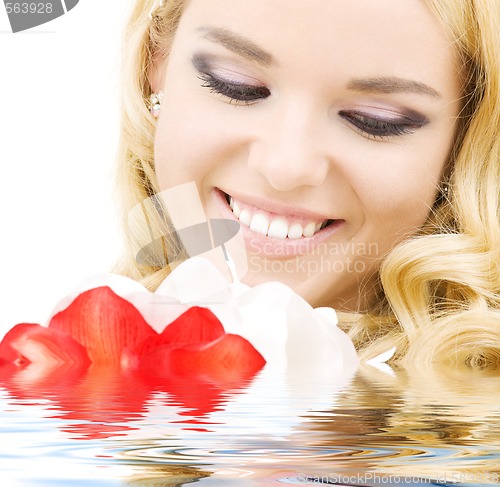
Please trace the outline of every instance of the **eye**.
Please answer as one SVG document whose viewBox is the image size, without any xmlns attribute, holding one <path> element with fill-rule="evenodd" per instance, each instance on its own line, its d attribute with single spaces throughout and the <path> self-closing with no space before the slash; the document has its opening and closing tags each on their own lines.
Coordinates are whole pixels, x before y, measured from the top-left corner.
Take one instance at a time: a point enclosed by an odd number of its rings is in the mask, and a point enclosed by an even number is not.
<svg viewBox="0 0 500 487">
<path fill-rule="evenodd" d="M 233 101 L 242 102 L 245 104 L 250 104 L 256 101 L 267 98 L 271 93 L 267 87 L 260 85 L 254 85 L 234 82 L 222 79 L 215 76 L 213 74 L 200 72 L 199 79 L 203 82 L 202 87 L 208 88 L 211 92 L 219 94 Z"/>
<path fill-rule="evenodd" d="M 379 118 L 372 115 L 368 115 L 357 111 L 343 111 L 339 111 L 339 115 L 346 120 L 364 135 L 370 138 L 377 138 L 382 139 L 394 136 L 400 136 L 413 133 L 420 128 L 427 124 L 428 120 L 424 118 L 420 120 L 414 120 L 405 116 L 401 116 L 396 118 Z"/>
</svg>

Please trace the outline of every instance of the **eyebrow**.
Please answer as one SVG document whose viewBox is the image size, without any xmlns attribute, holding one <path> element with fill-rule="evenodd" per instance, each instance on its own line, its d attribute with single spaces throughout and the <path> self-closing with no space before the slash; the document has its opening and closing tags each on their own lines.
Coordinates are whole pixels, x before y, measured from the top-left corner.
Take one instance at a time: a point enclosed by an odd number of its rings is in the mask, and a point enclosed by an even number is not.
<svg viewBox="0 0 500 487">
<path fill-rule="evenodd" d="M 275 63 L 273 56 L 250 40 L 228 29 L 210 26 L 203 26 L 196 29 L 201 32 L 204 39 L 221 44 L 224 47 L 241 56 L 264 66 L 268 66 Z M 375 78 L 364 78 L 354 79 L 349 82 L 347 86 L 349 90 L 367 93 L 387 94 L 396 93 L 413 93 L 430 96 L 437 99 L 441 98 L 440 93 L 425 83 L 420 82 L 397 77 L 377 77 Z"/>
<path fill-rule="evenodd" d="M 350 90 L 366 93 L 386 94 L 397 93 L 414 93 L 429 96 L 433 98 L 441 98 L 440 93 L 428 85 L 417 81 L 396 77 L 379 77 L 375 78 L 352 79 L 346 87 Z"/>
<path fill-rule="evenodd" d="M 227 29 L 208 26 L 203 26 L 198 29 L 203 34 L 203 38 L 220 44 L 231 51 L 241 56 L 264 66 L 268 66 L 274 63 L 272 55 L 264 50 L 248 39 Z"/>
</svg>

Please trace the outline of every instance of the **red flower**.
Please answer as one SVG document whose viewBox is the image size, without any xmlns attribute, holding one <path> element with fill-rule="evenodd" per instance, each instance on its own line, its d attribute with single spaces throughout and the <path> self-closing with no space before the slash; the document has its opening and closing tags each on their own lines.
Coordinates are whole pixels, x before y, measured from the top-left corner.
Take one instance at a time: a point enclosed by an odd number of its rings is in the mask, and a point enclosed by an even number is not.
<svg viewBox="0 0 500 487">
<path fill-rule="evenodd" d="M 226 334 L 222 325 L 212 312 L 205 308 L 193 307 L 167 326 L 161 334 L 153 330 L 134 306 L 107 287 L 99 287 L 81 294 L 64 310 L 54 316 L 47 327 L 34 324 L 19 324 L 8 332 L 0 344 L 0 380 L 16 397 L 57 397 L 65 419 L 87 419 L 84 436 L 94 438 L 112 433 L 118 428 L 99 426 L 113 417 L 116 421 L 126 421 L 140 413 L 146 400 L 154 392 L 167 393 L 172 403 L 190 408 L 190 413 L 200 417 L 218 408 L 227 395 L 226 390 L 245 386 L 265 364 L 265 360 L 248 341 L 236 335 Z M 110 396 L 111 410 L 102 411 L 103 396 Z"/>
</svg>

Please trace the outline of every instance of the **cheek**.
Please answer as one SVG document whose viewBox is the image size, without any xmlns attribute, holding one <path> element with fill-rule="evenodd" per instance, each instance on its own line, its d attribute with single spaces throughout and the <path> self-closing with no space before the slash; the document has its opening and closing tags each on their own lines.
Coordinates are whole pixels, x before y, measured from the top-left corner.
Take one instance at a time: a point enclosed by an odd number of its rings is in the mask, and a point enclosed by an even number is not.
<svg viewBox="0 0 500 487">
<path fill-rule="evenodd" d="M 201 128 L 203 124 L 202 120 L 194 114 L 192 116 L 184 106 L 183 110 L 177 110 L 175 104 L 169 106 L 164 102 L 162 108 L 162 112 L 158 121 L 154 151 L 155 168 L 160 188 L 164 189 L 193 180 L 197 180 L 205 162 L 203 155 L 207 148 L 208 142 Z"/>
<path fill-rule="evenodd" d="M 364 208 L 365 228 L 389 241 L 396 241 L 421 227 L 427 218 L 436 198 L 438 185 L 449 151 L 449 144 L 432 144 L 435 138 L 423 140 L 423 144 L 410 146 L 388 147 L 378 153 L 373 153 L 370 162 L 371 170 L 366 169 L 364 173 L 352 174 L 350 177 L 353 182 L 353 186 Z"/>
<path fill-rule="evenodd" d="M 231 132 L 232 124 L 227 122 L 227 117 L 219 110 L 214 112 L 213 102 L 200 94 L 197 98 L 185 98 L 179 97 L 163 99 L 162 112 L 158 120 L 154 151 L 156 174 L 161 189 L 192 181 L 200 182 L 226 160 L 229 154 L 234 153 L 235 144 L 242 139 L 240 135 Z"/>
</svg>

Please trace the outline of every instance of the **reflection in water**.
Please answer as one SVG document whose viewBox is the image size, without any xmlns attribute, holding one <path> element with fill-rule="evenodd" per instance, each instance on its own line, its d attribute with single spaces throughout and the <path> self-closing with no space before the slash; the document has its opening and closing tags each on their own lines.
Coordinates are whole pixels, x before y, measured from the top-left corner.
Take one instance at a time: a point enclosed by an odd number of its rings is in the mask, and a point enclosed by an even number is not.
<svg viewBox="0 0 500 487">
<path fill-rule="evenodd" d="M 367 367 L 360 371 L 349 392 L 339 399 L 338 406 L 314 421 L 302 433 L 302 438 L 307 442 L 313 430 L 321 446 L 342 445 L 352 449 L 351 453 L 365 463 L 364 467 L 373 472 L 396 476 L 418 476 L 448 481 L 484 485 L 500 479 L 499 418 L 500 377 L 461 372 L 445 371 L 432 373 L 428 371 L 400 372 L 393 377 L 379 373 Z M 361 445 L 363 450 L 361 456 L 354 452 Z M 348 462 L 344 468 L 350 469 Z"/>
<path fill-rule="evenodd" d="M 85 374 L 62 371 L 57 381 L 32 380 L 27 369 L 24 375 L 0 367 L 0 399 L 3 445 L 0 457 L 0 474 L 6 485 L 53 485 L 58 481 L 63 485 L 76 485 L 76 478 L 84 485 L 184 485 L 193 481 L 207 485 L 318 485 L 348 480 L 378 485 L 419 485 L 415 478 L 433 478 L 445 485 L 459 480 L 463 485 L 485 485 L 497 482 L 500 477 L 500 377 L 483 374 L 418 371 L 399 371 L 390 376 L 365 365 L 354 378 L 320 378 L 274 374 L 265 370 L 252 381 L 222 385 L 200 378 L 191 380 L 147 381 L 143 378 L 100 370 Z"/>
</svg>

